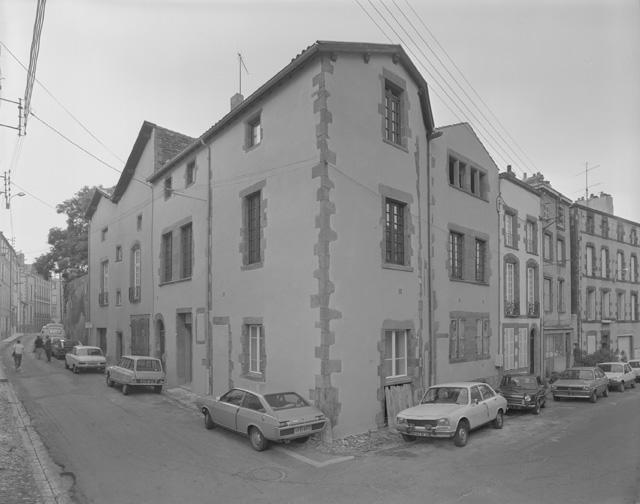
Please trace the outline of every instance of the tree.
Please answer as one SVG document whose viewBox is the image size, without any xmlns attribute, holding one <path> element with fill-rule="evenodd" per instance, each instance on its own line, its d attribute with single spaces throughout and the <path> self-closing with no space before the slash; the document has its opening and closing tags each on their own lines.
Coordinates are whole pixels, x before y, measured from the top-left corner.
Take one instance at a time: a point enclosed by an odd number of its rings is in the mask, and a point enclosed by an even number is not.
<svg viewBox="0 0 640 504">
<path fill-rule="evenodd" d="M 67 215 L 67 226 L 65 230 L 59 227 L 50 228 L 48 236 L 48 243 L 51 247 L 50 251 L 36 258 L 34 265 L 37 272 L 47 279 L 51 271 L 61 274 L 65 280 L 70 280 L 87 272 L 88 266 L 88 221 L 85 217 L 86 211 L 96 189 L 104 190 L 102 186 L 92 187 L 84 186 L 71 198 L 57 205 L 56 209 L 57 213 Z"/>
</svg>

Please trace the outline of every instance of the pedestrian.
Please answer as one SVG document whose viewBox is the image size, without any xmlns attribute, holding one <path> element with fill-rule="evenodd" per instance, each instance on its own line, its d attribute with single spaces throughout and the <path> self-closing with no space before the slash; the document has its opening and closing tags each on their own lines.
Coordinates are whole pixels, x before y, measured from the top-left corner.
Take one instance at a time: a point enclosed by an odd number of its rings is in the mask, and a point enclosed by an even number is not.
<svg viewBox="0 0 640 504">
<path fill-rule="evenodd" d="M 627 356 L 625 350 L 621 350 L 620 353 L 620 361 L 625 362 L 627 362 Z"/>
<path fill-rule="evenodd" d="M 21 364 L 24 351 L 24 346 L 18 338 L 13 347 L 12 355 L 14 360 L 14 365 L 17 372 L 21 368 Z"/>
<path fill-rule="evenodd" d="M 44 342 L 44 350 L 46 355 L 47 361 L 47 362 L 51 362 L 52 348 L 52 343 L 50 338 L 51 337 L 47 335 Z"/>
<path fill-rule="evenodd" d="M 44 343 L 42 339 L 41 335 L 38 335 L 34 343 L 34 353 L 36 353 L 37 360 L 38 358 L 40 361 L 44 352 Z"/>
</svg>

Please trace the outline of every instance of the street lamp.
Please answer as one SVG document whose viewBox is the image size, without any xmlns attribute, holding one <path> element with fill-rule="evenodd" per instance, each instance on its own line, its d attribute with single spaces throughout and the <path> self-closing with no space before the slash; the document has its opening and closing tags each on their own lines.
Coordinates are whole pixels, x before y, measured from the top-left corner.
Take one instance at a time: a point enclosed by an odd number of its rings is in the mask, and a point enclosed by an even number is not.
<svg viewBox="0 0 640 504">
<path fill-rule="evenodd" d="M 7 198 L 5 192 L 6 204 L 6 209 L 10 209 L 10 204 L 11 200 L 15 197 L 21 197 L 26 196 L 26 193 L 22 192 L 19 192 L 18 194 L 12 195 Z"/>
</svg>

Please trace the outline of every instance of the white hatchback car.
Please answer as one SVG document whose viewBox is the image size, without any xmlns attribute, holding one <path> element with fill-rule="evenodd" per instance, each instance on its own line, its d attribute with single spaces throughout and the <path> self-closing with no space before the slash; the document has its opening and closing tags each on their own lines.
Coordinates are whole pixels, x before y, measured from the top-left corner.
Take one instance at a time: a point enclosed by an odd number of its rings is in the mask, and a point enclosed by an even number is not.
<svg viewBox="0 0 640 504">
<path fill-rule="evenodd" d="M 635 386 L 636 376 L 631 366 L 625 362 L 605 362 L 597 364 L 599 368 L 603 371 L 609 380 L 609 388 L 617 387 L 620 392 L 624 392 L 625 388 L 628 387 L 634 388 Z"/>
<path fill-rule="evenodd" d="M 629 363 L 635 374 L 635 378 L 636 382 L 640 382 L 640 359 L 632 359 L 627 362 Z"/>
<path fill-rule="evenodd" d="M 456 446 L 463 446 L 467 443 L 470 430 L 491 422 L 496 429 L 501 429 L 503 425 L 503 419 L 508 407 L 507 400 L 501 395 L 497 393 L 487 384 L 475 382 L 459 382 L 436 385 L 427 389 L 418 405 L 399 412 L 396 419 L 396 426 L 405 441 L 411 441 L 419 437 L 435 437 L 452 438 Z"/>
<path fill-rule="evenodd" d="M 93 346 L 76 345 L 70 352 L 65 355 L 65 369 L 71 369 L 74 373 L 78 373 L 81 371 L 96 370 L 100 372 L 104 372 L 106 365 L 106 358 L 105 358 L 101 348 Z"/>
<path fill-rule="evenodd" d="M 152 387 L 156 393 L 161 393 L 166 379 L 161 360 L 153 357 L 146 356 L 124 355 L 116 365 L 109 366 L 106 371 L 106 382 L 109 387 L 113 387 L 116 383 L 122 385 L 122 394 L 127 395 L 132 387 Z"/>
</svg>

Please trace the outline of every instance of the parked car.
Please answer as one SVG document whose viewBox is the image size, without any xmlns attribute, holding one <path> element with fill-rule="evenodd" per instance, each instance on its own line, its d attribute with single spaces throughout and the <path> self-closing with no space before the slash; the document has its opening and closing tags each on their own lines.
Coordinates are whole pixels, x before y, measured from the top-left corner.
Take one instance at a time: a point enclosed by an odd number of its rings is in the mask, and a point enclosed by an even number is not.
<svg viewBox="0 0 640 504">
<path fill-rule="evenodd" d="M 453 438 L 455 445 L 461 447 L 467 444 L 470 431 L 492 421 L 494 428 L 501 429 L 503 425 L 504 415 L 509 407 L 507 401 L 502 395 L 498 394 L 487 384 L 474 382 L 458 382 L 436 385 L 427 389 L 418 405 L 399 412 L 396 419 L 397 428 L 405 441 L 412 441 L 419 437 L 426 437 Z"/>
<path fill-rule="evenodd" d="M 562 372 L 557 380 L 552 384 L 551 389 L 554 401 L 565 398 L 583 398 L 588 399 L 594 404 L 597 400 L 598 396 L 608 397 L 608 379 L 603 371 L 598 367 L 573 367 Z"/>
<path fill-rule="evenodd" d="M 636 377 L 635 373 L 629 364 L 624 362 L 604 362 L 597 365 L 605 374 L 609 381 L 609 389 L 617 388 L 620 392 L 624 392 L 625 388 L 628 387 L 635 388 L 635 383 Z"/>
<path fill-rule="evenodd" d="M 635 376 L 635 380 L 636 382 L 640 382 L 640 359 L 633 359 L 628 361 L 629 366 L 630 365 L 634 372 Z"/>
<path fill-rule="evenodd" d="M 288 441 L 305 442 L 313 434 L 322 432 L 327 423 L 327 418 L 320 410 L 311 405 L 296 392 L 278 391 L 262 394 L 238 388 L 233 388 L 217 399 L 205 397 L 196 402 L 204 417 L 205 429 L 211 429 L 216 425 L 248 436 L 253 448 L 258 451 L 266 449 L 270 442 Z"/>
<path fill-rule="evenodd" d="M 540 377 L 530 374 L 507 374 L 502 377 L 498 391 L 507 401 L 509 409 L 515 409 L 528 410 L 537 415 L 540 414 L 540 410 L 545 407 L 548 386 L 542 381 Z"/>
<path fill-rule="evenodd" d="M 66 354 L 72 350 L 74 346 L 81 345 L 80 341 L 61 338 L 52 338 L 52 355 L 58 359 L 64 359 Z"/>
<path fill-rule="evenodd" d="M 79 373 L 82 370 L 97 370 L 104 373 L 106 366 L 106 360 L 100 347 L 90 346 L 76 345 L 70 352 L 65 355 L 65 368 L 70 369 L 75 373 Z"/>
<path fill-rule="evenodd" d="M 109 366 L 106 371 L 106 383 L 110 388 L 119 383 L 122 387 L 122 394 L 127 395 L 132 387 L 152 387 L 156 393 L 161 393 L 165 380 L 165 374 L 160 359 L 147 356 L 124 355 L 116 365 Z"/>
</svg>

